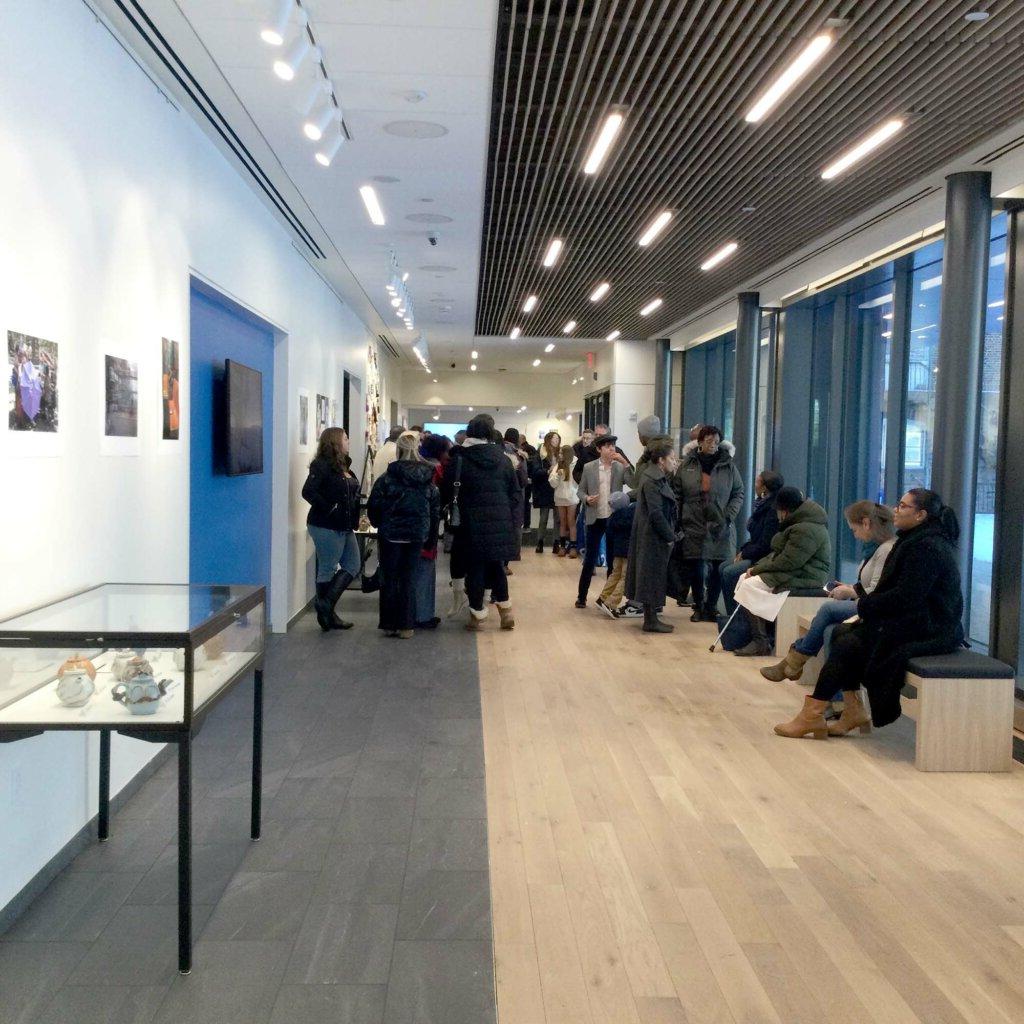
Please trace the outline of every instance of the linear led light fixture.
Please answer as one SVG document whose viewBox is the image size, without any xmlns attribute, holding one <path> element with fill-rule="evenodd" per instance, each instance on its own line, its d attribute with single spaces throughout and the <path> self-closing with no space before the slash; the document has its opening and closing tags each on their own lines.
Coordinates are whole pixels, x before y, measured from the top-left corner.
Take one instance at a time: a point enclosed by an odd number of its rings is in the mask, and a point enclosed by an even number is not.
<svg viewBox="0 0 1024 1024">
<path fill-rule="evenodd" d="M 544 352 L 550 354 L 555 348 L 554 343 L 550 343 L 545 346 Z"/>
<path fill-rule="evenodd" d="M 609 282 L 603 282 L 598 285 L 590 295 L 590 301 L 595 303 L 601 301 L 609 291 L 611 286 Z"/>
<path fill-rule="evenodd" d="M 605 337 L 607 341 L 613 341 L 620 337 L 621 332 L 619 330 L 615 330 Z"/>
<path fill-rule="evenodd" d="M 1004 306 L 1004 300 L 999 300 L 988 303 L 988 308 L 999 308 Z"/>
<path fill-rule="evenodd" d="M 867 309 L 876 308 L 893 302 L 893 293 L 887 293 L 862 303 L 858 304 L 858 309 Z"/>
<path fill-rule="evenodd" d="M 656 298 L 643 307 L 640 311 L 640 315 L 644 317 L 648 316 L 656 310 L 662 305 L 663 301 L 661 298 Z"/>
<path fill-rule="evenodd" d="M 563 334 L 570 334 L 575 330 L 577 326 L 577 322 L 574 320 L 570 320 L 563 328 Z"/>
<path fill-rule="evenodd" d="M 542 261 L 544 267 L 553 267 L 558 259 L 563 246 L 563 242 L 560 238 L 555 238 L 550 241 Z"/>
<path fill-rule="evenodd" d="M 731 256 L 738 248 L 737 242 L 729 242 L 713 254 L 699 266 L 702 271 L 709 271 L 723 262 Z"/>
<path fill-rule="evenodd" d="M 517 326 L 512 329 L 509 335 L 510 339 L 514 340 L 520 337 L 521 333 L 521 329 Z"/>
<path fill-rule="evenodd" d="M 796 56 L 758 99 L 745 116 L 745 120 L 750 123 L 758 123 L 799 83 L 825 54 L 834 42 L 834 37 L 828 33 L 823 33 L 814 37 Z"/>
<path fill-rule="evenodd" d="M 530 313 L 537 306 L 538 300 L 537 295 L 530 295 L 526 300 L 523 307 L 523 313 Z"/>
<path fill-rule="evenodd" d="M 373 187 L 369 185 L 365 185 L 360 187 L 359 191 L 369 216 L 373 224 L 380 226 L 385 225 L 385 218 L 377 196 Z"/>
<path fill-rule="evenodd" d="M 839 175 L 872 152 L 901 130 L 904 125 L 903 121 L 894 118 L 887 121 L 857 144 L 826 167 L 821 174 L 822 180 L 831 180 Z"/>
<path fill-rule="evenodd" d="M 606 116 L 603 124 L 590 150 L 583 168 L 584 174 L 593 175 L 598 172 L 621 129 L 625 118 L 624 108 L 615 107 L 611 109 Z"/>
<path fill-rule="evenodd" d="M 280 0 L 276 6 L 274 16 L 265 23 L 260 34 L 262 40 L 269 45 L 277 47 L 283 45 L 288 26 L 295 8 L 295 0 Z"/>
<path fill-rule="evenodd" d="M 664 210 L 657 216 L 645 230 L 638 240 L 638 246 L 645 247 L 650 245 L 664 229 L 668 224 L 672 218 L 672 212 L 669 210 Z"/>
</svg>

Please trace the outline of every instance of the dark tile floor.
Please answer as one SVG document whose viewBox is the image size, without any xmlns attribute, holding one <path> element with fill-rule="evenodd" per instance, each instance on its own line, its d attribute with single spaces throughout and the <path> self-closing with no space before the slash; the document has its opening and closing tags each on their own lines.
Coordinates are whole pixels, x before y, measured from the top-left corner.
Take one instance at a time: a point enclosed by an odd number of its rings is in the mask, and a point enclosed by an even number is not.
<svg viewBox="0 0 1024 1024">
<path fill-rule="evenodd" d="M 148 1024 L 152 1022 L 183 1024 L 486 1024 L 495 1020 L 482 737 L 475 643 L 451 624 L 408 641 L 387 640 L 375 630 L 376 598 L 350 594 L 344 604 L 358 625 L 347 633 L 323 636 L 309 616 L 269 643 L 266 682 L 263 838 L 252 844 L 248 837 L 251 683 L 243 684 L 211 714 L 194 747 L 194 971 L 186 978 L 176 973 L 176 760 L 166 762 L 114 818 L 110 842 L 85 849 L 0 940 L 0 1023 Z"/>
</svg>

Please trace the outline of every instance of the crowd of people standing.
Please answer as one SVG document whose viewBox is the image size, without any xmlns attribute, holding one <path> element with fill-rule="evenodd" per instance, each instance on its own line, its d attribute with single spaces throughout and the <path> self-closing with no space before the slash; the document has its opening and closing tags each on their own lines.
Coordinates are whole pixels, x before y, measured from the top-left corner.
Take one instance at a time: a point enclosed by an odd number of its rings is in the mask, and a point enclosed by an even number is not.
<svg viewBox="0 0 1024 1024">
<path fill-rule="evenodd" d="M 605 425 L 598 425 L 570 445 L 552 430 L 536 450 L 515 428 L 499 434 L 491 417 L 480 413 L 451 441 L 416 427 L 394 431 L 374 459 L 374 479 L 365 510 L 377 536 L 379 559 L 379 627 L 386 636 L 407 639 L 442 622 L 434 608 L 438 551 L 443 537 L 453 601 L 449 617 L 463 617 L 466 630 L 479 632 L 495 606 L 502 631 L 515 629 L 509 586 L 534 509 L 538 512 L 535 552 L 580 562 L 575 608 L 586 609 L 598 567 L 608 568 L 595 607 L 611 620 L 641 618 L 644 633 L 671 634 L 676 627 L 663 616 L 669 602 L 691 609 L 689 621 L 733 629 L 732 654 L 764 657 L 772 652 L 771 622 L 750 610 L 744 595 L 752 589 L 774 594 L 820 589 L 823 600 L 808 630 L 777 663 L 759 668 L 766 681 L 799 680 L 808 659 L 824 652 L 825 662 L 813 692 L 795 718 L 774 728 L 780 736 L 826 738 L 886 724 L 899 716 L 899 692 L 907 659 L 920 654 L 950 652 L 963 642 L 961 592 L 954 550 L 958 536 L 956 518 L 937 494 L 921 487 L 907 492 L 894 510 L 865 499 L 844 509 L 847 524 L 865 553 L 855 581 L 828 581 L 833 558 L 827 511 L 770 468 L 761 469 L 754 481 L 755 502 L 744 524 L 737 524 L 746 497 L 733 446 L 713 424 L 696 425 L 680 452 L 654 415 L 637 423 L 642 453 L 634 466 Z M 344 430 L 324 430 L 302 494 L 310 505 L 307 524 L 317 555 L 315 613 L 323 632 L 350 629 L 335 609 L 361 568 L 355 535 L 360 519 L 359 484 L 352 472 Z M 844 708 L 835 721 L 825 721 L 833 699 L 841 694 Z M 866 682 L 872 700 L 869 713 L 860 695 Z"/>
</svg>

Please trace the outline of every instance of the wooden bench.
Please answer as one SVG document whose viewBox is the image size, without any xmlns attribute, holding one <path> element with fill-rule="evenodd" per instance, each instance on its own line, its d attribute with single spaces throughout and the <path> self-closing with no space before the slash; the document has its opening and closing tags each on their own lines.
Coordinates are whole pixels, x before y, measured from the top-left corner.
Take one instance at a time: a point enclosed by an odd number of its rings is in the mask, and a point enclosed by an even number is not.
<svg viewBox="0 0 1024 1024">
<path fill-rule="evenodd" d="M 798 624 L 801 616 L 812 618 L 820 604 L 829 599 L 821 588 L 805 590 L 794 590 L 790 592 L 775 622 L 775 643 L 774 652 L 780 658 L 785 656 L 791 646 L 801 635 Z"/>
<path fill-rule="evenodd" d="M 1005 772 L 1011 771 L 1014 718 L 1014 672 L 1009 666 L 995 659 L 965 649 L 952 654 L 915 658 L 908 663 L 903 697 L 916 700 L 916 748 L 915 765 L 920 771 Z"/>
</svg>

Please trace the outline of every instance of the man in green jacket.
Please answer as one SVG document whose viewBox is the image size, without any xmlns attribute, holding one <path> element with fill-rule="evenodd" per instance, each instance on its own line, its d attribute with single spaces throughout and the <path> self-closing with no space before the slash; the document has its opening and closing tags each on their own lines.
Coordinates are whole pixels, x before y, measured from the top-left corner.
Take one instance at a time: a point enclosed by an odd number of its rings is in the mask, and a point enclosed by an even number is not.
<svg viewBox="0 0 1024 1024">
<path fill-rule="evenodd" d="M 777 512 L 781 527 L 771 541 L 771 552 L 748 569 L 747 576 L 760 576 L 765 584 L 775 592 L 823 587 L 831 567 L 831 546 L 826 512 L 818 503 L 805 498 L 796 487 L 783 487 L 777 495 Z M 733 653 L 741 656 L 763 656 L 771 654 L 772 650 L 764 620 L 744 609 L 750 625 L 752 641 Z"/>
</svg>

